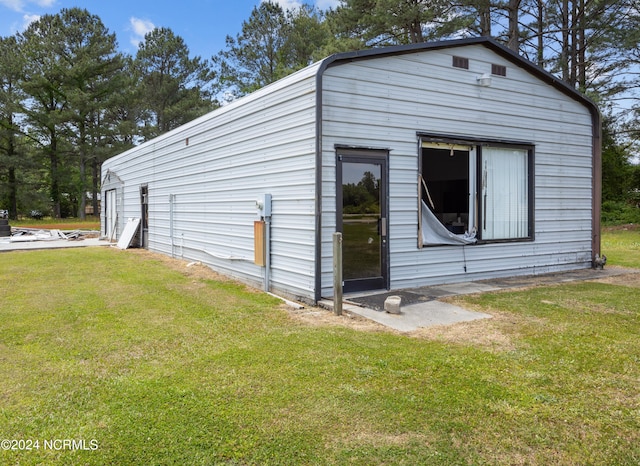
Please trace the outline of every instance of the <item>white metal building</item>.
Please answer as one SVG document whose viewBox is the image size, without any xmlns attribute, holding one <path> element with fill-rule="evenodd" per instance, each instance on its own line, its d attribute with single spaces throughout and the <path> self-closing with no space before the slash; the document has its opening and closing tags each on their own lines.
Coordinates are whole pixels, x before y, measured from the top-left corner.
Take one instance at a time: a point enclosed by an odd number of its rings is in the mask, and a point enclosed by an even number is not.
<svg viewBox="0 0 640 466">
<path fill-rule="evenodd" d="M 591 267 L 594 256 L 600 252 L 600 114 L 592 102 L 547 73 L 490 39 L 476 38 L 337 54 L 105 162 L 102 168 L 102 235 L 117 239 L 129 217 L 141 218 L 141 244 L 151 250 L 204 263 L 221 272 L 290 297 L 311 302 L 333 295 L 332 233 L 343 232 L 345 290 L 394 289 L 505 276 L 534 274 Z M 256 263 L 254 224 L 259 217 L 267 221 L 266 264 Z"/>
</svg>

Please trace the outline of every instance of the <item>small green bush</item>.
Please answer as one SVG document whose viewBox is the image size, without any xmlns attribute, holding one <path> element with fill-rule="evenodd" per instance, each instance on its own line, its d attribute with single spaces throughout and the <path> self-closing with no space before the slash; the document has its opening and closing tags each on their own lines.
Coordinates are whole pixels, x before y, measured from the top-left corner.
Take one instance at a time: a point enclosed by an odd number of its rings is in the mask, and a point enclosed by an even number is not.
<svg viewBox="0 0 640 466">
<path fill-rule="evenodd" d="M 602 205 L 602 210 L 601 219 L 604 226 L 628 224 L 640 224 L 640 208 L 625 202 L 617 201 L 605 201 Z"/>
</svg>

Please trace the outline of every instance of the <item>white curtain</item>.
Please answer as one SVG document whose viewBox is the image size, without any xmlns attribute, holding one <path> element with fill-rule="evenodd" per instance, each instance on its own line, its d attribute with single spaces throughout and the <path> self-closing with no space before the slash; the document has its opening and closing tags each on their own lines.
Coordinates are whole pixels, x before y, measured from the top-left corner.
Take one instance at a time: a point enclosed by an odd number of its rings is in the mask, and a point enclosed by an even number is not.
<svg viewBox="0 0 640 466">
<path fill-rule="evenodd" d="M 481 160 L 482 172 L 482 180 L 480 205 L 482 210 L 482 223 L 481 228 L 482 240 L 523 238 L 529 236 L 528 150 L 490 147 L 483 147 Z"/>
<path fill-rule="evenodd" d="M 469 234 L 457 235 L 449 231 L 438 219 L 429 208 L 425 202 L 421 200 L 422 228 L 422 245 L 462 245 L 471 244 L 476 242 L 475 234 Z"/>
</svg>

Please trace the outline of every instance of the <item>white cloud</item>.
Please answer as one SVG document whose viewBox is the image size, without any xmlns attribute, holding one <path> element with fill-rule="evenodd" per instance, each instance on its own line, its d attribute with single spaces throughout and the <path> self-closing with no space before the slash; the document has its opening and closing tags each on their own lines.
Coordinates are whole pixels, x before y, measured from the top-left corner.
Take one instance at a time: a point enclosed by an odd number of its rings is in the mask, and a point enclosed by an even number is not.
<svg viewBox="0 0 640 466">
<path fill-rule="evenodd" d="M 139 35 L 144 37 L 147 33 L 153 30 L 155 26 L 151 21 L 133 17 L 129 20 L 135 34 Z"/>
<path fill-rule="evenodd" d="M 11 34 L 19 33 L 25 31 L 29 26 L 32 23 L 39 20 L 42 16 L 35 14 L 23 14 L 22 18 L 22 22 L 16 21 L 12 22 L 9 27 Z"/>
<path fill-rule="evenodd" d="M 54 5 L 57 0 L 0 0 L 0 4 L 14 11 L 19 12 L 23 12 L 28 4 L 34 4 L 40 7 L 50 7 Z"/>
<path fill-rule="evenodd" d="M 150 32 L 156 27 L 151 21 L 139 18 L 131 17 L 130 22 L 131 30 L 133 31 L 133 35 L 130 39 L 131 44 L 137 48 L 143 40 L 145 35 Z"/>
<path fill-rule="evenodd" d="M 269 2 L 277 4 L 281 6 L 283 10 L 294 10 L 299 8 L 303 5 L 300 1 L 294 0 L 262 0 L 262 3 L 265 3 Z"/>
<path fill-rule="evenodd" d="M 0 5 L 4 6 L 12 10 L 19 12 L 23 11 L 25 3 L 23 0 L 0 0 Z"/>
<path fill-rule="evenodd" d="M 39 20 L 41 16 L 36 14 L 24 14 L 23 17 L 22 30 L 24 30 L 32 23 Z"/>
<path fill-rule="evenodd" d="M 294 10 L 300 8 L 306 2 L 295 0 L 262 0 L 263 3 L 270 1 L 279 5 L 285 10 Z M 330 7 L 334 7 L 334 8 L 340 4 L 340 0 L 317 0 L 314 2 L 316 7 L 321 10 L 325 10 Z"/>
<path fill-rule="evenodd" d="M 324 11 L 330 8 L 336 9 L 334 8 L 338 7 L 341 3 L 341 0 L 316 0 L 315 4 L 317 8 Z"/>
<path fill-rule="evenodd" d="M 285 10 L 294 10 L 300 8 L 304 2 L 301 0 L 262 0 L 263 3 L 271 1 L 269 2 L 275 3 L 279 5 Z M 315 0 L 315 6 L 319 9 L 324 11 L 331 7 L 334 8 L 338 6 L 341 2 L 340 0 Z"/>
</svg>

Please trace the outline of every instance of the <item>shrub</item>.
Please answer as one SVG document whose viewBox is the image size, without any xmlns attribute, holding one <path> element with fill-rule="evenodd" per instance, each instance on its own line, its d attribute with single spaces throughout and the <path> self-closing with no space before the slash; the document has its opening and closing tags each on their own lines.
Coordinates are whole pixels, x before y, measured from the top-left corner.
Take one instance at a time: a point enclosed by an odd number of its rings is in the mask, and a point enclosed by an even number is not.
<svg viewBox="0 0 640 466">
<path fill-rule="evenodd" d="M 640 224 L 640 208 L 634 205 L 631 205 L 625 202 L 617 201 L 605 201 L 602 205 L 602 211 L 601 218 L 603 225 L 607 225 L 636 224 Z"/>
</svg>

